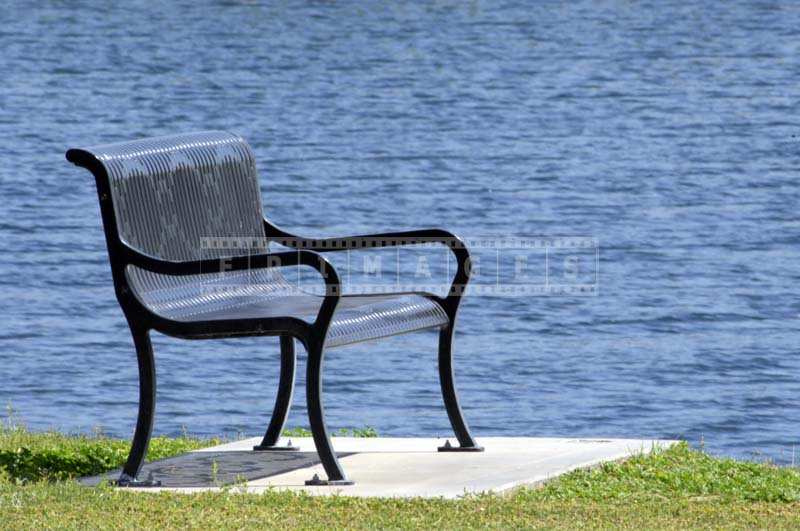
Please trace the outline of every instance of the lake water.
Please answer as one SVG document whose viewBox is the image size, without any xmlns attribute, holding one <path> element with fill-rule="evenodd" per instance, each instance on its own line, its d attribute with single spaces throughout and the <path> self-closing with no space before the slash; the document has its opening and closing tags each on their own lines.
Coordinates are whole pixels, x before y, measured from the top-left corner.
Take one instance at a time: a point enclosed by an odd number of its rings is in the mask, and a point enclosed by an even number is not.
<svg viewBox="0 0 800 531">
<path fill-rule="evenodd" d="M 442 226 L 467 237 L 585 236 L 598 239 L 600 256 L 597 297 L 569 294 L 513 297 L 472 295 L 462 305 L 456 343 L 458 382 L 466 415 L 476 435 L 681 437 L 721 454 L 789 461 L 800 438 L 800 242 L 798 217 L 800 144 L 800 3 L 737 2 L 711 9 L 698 2 L 582 2 L 531 7 L 524 2 L 456 2 L 398 6 L 310 3 L 265 7 L 253 2 L 131 2 L 97 9 L 92 2 L 53 2 L 44 8 L 12 3 L 0 13 L 0 248 L 0 401 L 35 429 L 102 430 L 128 438 L 135 423 L 137 374 L 131 339 L 114 297 L 92 177 L 63 160 L 67 147 L 202 129 L 228 129 L 244 135 L 255 149 L 267 215 L 277 224 L 300 234 L 333 236 L 360 232 Z M 156 427 L 158 433 L 261 434 L 271 410 L 278 371 L 277 338 L 190 342 L 155 336 L 160 388 Z M 386 436 L 450 434 L 435 375 L 435 333 L 420 333 L 328 352 L 325 403 L 332 428 L 370 425 Z M 307 425 L 301 373 L 290 425 Z"/>
</svg>

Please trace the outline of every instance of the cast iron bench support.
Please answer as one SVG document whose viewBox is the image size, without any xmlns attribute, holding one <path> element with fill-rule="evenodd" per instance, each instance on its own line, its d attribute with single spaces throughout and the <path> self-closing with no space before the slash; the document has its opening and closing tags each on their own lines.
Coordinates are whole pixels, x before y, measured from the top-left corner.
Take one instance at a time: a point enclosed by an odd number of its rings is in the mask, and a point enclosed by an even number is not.
<svg viewBox="0 0 800 531">
<path fill-rule="evenodd" d="M 270 422 L 261 443 L 253 448 L 256 451 L 295 451 L 300 449 L 290 444 L 284 445 L 278 445 L 279 438 L 287 420 L 293 395 L 295 379 L 296 356 L 294 346 L 294 339 L 288 335 L 280 335 L 280 342 L 281 355 L 279 384 L 275 404 Z"/>
<path fill-rule="evenodd" d="M 439 340 L 438 366 L 441 390 L 449 420 L 459 443 L 458 446 L 445 445 L 437 449 L 443 452 L 454 452 L 465 451 L 470 452 L 483 451 L 472 436 L 465 420 L 461 409 L 455 384 L 452 349 L 453 338 L 458 309 L 470 276 L 470 258 L 468 249 L 462 240 L 450 232 L 440 229 L 419 230 L 356 236 L 340 238 L 316 239 L 302 238 L 287 232 L 265 219 L 265 232 L 269 239 L 285 247 L 308 249 L 318 252 L 327 252 L 381 248 L 420 244 L 439 243 L 450 248 L 457 262 L 457 268 L 448 295 L 443 298 L 432 296 L 444 308 L 448 318 L 448 325 L 440 329 Z"/>
<path fill-rule="evenodd" d="M 482 451 L 471 435 L 458 402 L 452 359 L 452 344 L 458 307 L 469 278 L 469 253 L 462 241 L 451 233 L 436 229 L 325 239 L 302 238 L 283 231 L 262 217 L 254 157 L 244 139 L 224 132 L 203 132 L 67 151 L 67 160 L 94 173 L 116 295 L 128 322 L 137 352 L 140 386 L 139 412 L 131 450 L 118 482 L 119 486 L 155 486 L 156 479 L 138 480 L 151 436 L 155 407 L 156 379 L 153 351 L 149 335 L 152 330 L 185 340 L 254 336 L 280 336 L 281 370 L 275 405 L 268 428 L 257 450 L 278 451 L 293 448 L 277 444 L 291 406 L 296 366 L 295 339 L 308 351 L 306 397 L 313 440 L 328 479 L 309 479 L 311 485 L 351 485 L 336 456 L 325 421 L 322 394 L 322 373 L 326 348 L 428 328 L 439 328 L 439 374 L 445 408 L 459 445 L 440 447 L 440 451 Z M 322 255 L 326 252 L 414 245 L 433 242 L 447 246 L 456 257 L 457 268 L 447 297 L 421 292 L 389 294 L 379 299 L 364 295 L 343 295 L 338 273 Z M 253 252 L 231 256 L 193 241 L 200 236 L 239 236 L 243 236 L 279 243 L 295 250 L 277 253 Z M 279 273 L 282 268 L 299 266 L 315 268 L 325 283 L 325 296 L 310 295 L 288 284 Z M 245 300 L 236 292 L 206 294 L 208 280 L 227 279 L 248 292 Z M 297 306 L 280 304 L 291 298 L 314 310 L 313 316 L 295 314 Z M 370 326 L 352 329 L 353 315 Z M 264 293 L 265 307 L 252 292 Z M 178 214 L 192 217 L 188 220 L 177 220 Z M 387 321 L 386 314 L 392 312 L 394 321 Z M 225 305 L 214 305 L 220 296 Z"/>
</svg>

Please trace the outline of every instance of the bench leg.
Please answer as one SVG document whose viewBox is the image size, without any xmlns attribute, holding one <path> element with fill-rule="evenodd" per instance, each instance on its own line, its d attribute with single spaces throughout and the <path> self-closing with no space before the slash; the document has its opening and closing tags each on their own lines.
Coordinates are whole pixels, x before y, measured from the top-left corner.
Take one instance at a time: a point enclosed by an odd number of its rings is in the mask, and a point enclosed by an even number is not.
<svg viewBox="0 0 800 531">
<path fill-rule="evenodd" d="M 444 446 L 438 448 L 439 451 L 469 451 L 474 452 L 483 450 L 471 435 L 459 404 L 458 397 L 454 381 L 454 371 L 452 355 L 452 348 L 454 328 L 452 320 L 450 325 L 440 329 L 438 365 L 441 389 L 446 409 L 451 424 L 460 446 L 451 446 L 448 440 Z"/>
<path fill-rule="evenodd" d="M 306 481 L 306 485 L 351 485 L 355 483 L 347 479 L 334 452 L 329 434 L 326 427 L 322 399 L 322 371 L 324 350 L 322 342 L 316 341 L 307 343 L 308 356 L 306 386 L 307 396 L 307 405 L 311 429 L 318 454 L 329 479 L 324 480 L 315 475 L 313 479 Z"/>
<path fill-rule="evenodd" d="M 283 446 L 277 445 L 287 419 L 291 405 L 294 387 L 296 359 L 293 337 L 288 335 L 280 335 L 281 363 L 279 385 L 274 408 L 269 425 L 261 443 L 253 448 L 256 451 L 295 451 L 300 449 L 290 444 Z"/>
<path fill-rule="evenodd" d="M 137 423 L 130 452 L 122 473 L 116 484 L 121 487 L 136 487 L 159 486 L 160 482 L 151 478 L 141 481 L 137 479 L 146 455 L 151 436 L 154 416 L 156 395 L 156 376 L 153 352 L 148 330 L 131 328 L 137 355 L 139 378 L 139 407 Z"/>
</svg>

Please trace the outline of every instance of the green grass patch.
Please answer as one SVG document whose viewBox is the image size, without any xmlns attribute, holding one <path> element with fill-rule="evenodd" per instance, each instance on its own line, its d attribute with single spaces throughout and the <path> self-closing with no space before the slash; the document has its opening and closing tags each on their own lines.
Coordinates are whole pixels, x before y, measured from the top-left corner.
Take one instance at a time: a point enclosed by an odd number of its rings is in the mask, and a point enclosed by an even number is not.
<svg viewBox="0 0 800 531">
<path fill-rule="evenodd" d="M 665 450 L 655 450 L 647 454 L 638 455 L 624 461 L 606 463 L 591 469 L 576 471 L 546 485 L 540 490 L 531 494 L 541 499 L 583 499 L 599 501 L 618 500 L 624 501 L 637 498 L 658 499 L 694 498 L 701 497 L 743 501 L 788 502 L 800 501 L 800 472 L 797 468 L 780 467 L 767 463 L 748 462 L 716 457 L 692 448 L 684 442 Z"/>
<path fill-rule="evenodd" d="M 352 437 L 371 438 L 378 437 L 377 431 L 371 427 L 367 427 L 363 428 L 343 428 L 333 432 L 332 436 L 345 437 Z M 311 431 L 307 429 L 298 427 L 296 428 L 290 428 L 283 431 L 282 435 L 286 437 L 312 437 Z"/>
<path fill-rule="evenodd" d="M 458 500 L 424 499 L 362 499 L 343 497 L 319 497 L 272 491 L 256 495 L 239 493 L 235 486 L 218 492 L 193 494 L 159 493 L 137 493 L 105 487 L 83 488 L 69 478 L 119 467 L 126 457 L 129 443 L 100 435 L 74 436 L 55 433 L 32 433 L 19 426 L 5 425 L 0 432 L 0 520 L 3 528 L 125 528 L 134 527 L 224 529 L 279 527 L 322 528 L 625 528 L 800 528 L 800 472 L 792 468 L 714 457 L 683 444 L 590 469 L 571 472 L 539 488 L 521 489 L 507 495 L 468 496 Z M 162 458 L 221 441 L 184 437 L 154 439 L 150 458 Z M 346 433 L 374 436 L 374 430 L 351 430 Z M 304 430 L 288 430 L 287 436 L 307 436 Z"/>
<path fill-rule="evenodd" d="M 56 432 L 32 433 L 23 426 L 12 422 L 0 424 L 0 473 L 17 482 L 44 480 L 60 480 L 97 474 L 120 467 L 125 463 L 130 447 L 130 441 L 107 437 L 99 433 L 91 435 L 68 435 Z M 186 436 L 174 438 L 160 436 L 152 438 L 148 453 L 148 460 L 155 460 L 176 455 L 207 446 L 220 443 L 219 439 L 203 440 Z"/>
</svg>

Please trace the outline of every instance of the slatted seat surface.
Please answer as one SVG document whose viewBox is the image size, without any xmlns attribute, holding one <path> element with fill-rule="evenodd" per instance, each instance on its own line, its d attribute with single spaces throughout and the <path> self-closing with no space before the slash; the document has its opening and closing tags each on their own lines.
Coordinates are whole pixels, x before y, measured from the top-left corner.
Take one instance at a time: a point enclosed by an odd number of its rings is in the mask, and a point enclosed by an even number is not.
<svg viewBox="0 0 800 531">
<path fill-rule="evenodd" d="M 188 322 L 279 317 L 296 317 L 310 324 L 317 317 L 323 297 L 308 294 L 290 285 L 283 280 L 277 281 L 268 271 L 257 270 L 246 273 L 229 273 L 221 275 L 197 275 L 181 286 L 140 292 L 140 297 L 149 309 L 160 316 L 177 321 Z M 385 295 L 343 296 L 328 330 L 325 346 L 329 348 L 430 328 L 437 328 L 448 324 L 447 316 L 438 304 L 424 296 L 413 294 Z"/>
<path fill-rule="evenodd" d="M 209 238 L 265 242 L 261 196 L 253 155 L 247 143 L 240 136 L 225 132 L 203 132 L 86 148 L 102 162 L 108 173 L 120 238 L 136 250 L 164 260 L 185 261 L 232 256 L 243 252 L 208 245 Z M 301 292 L 287 282 L 278 268 L 233 273 L 183 276 L 163 275 L 129 266 L 125 273 L 134 292 L 149 310 L 165 318 L 183 322 L 276 317 L 296 317 L 311 323 L 316 316 L 323 298 Z M 333 347 L 428 328 L 440 327 L 449 323 L 446 314 L 434 301 L 418 295 L 346 296 L 342 298 L 328 332 L 326 346 Z"/>
</svg>

